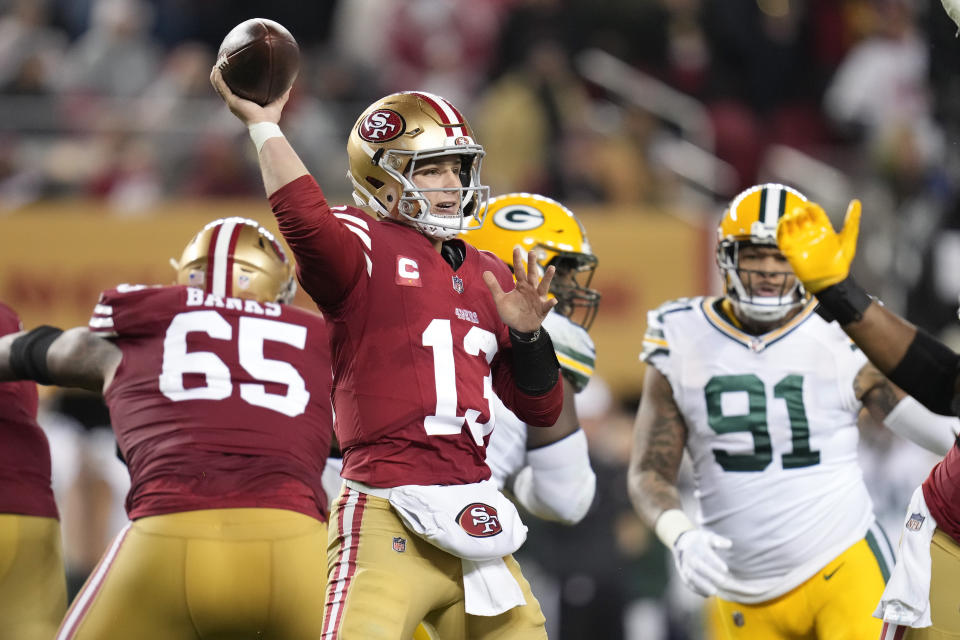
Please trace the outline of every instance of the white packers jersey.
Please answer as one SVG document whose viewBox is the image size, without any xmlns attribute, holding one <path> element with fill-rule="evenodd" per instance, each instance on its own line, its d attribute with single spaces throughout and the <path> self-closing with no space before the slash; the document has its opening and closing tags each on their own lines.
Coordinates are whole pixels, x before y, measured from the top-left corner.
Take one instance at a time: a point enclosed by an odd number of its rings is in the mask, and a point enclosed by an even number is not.
<svg viewBox="0 0 960 640">
<path fill-rule="evenodd" d="M 686 448 L 693 462 L 701 526 L 733 541 L 732 549 L 720 552 L 735 579 L 735 587 L 720 592 L 721 598 L 748 603 L 762 602 L 778 596 L 802 583 L 852 544 L 862 539 L 873 521 L 872 505 L 857 459 L 859 402 L 854 395 L 853 380 L 867 360 L 836 324 L 826 322 L 814 312 L 813 302 L 785 325 L 759 337 L 738 330 L 720 310 L 721 298 L 691 298 L 670 302 L 649 313 L 642 359 L 657 368 L 669 381 L 688 430 Z"/>
<path fill-rule="evenodd" d="M 543 325 L 551 337 L 562 372 L 577 392 L 583 389 L 594 372 L 595 360 L 595 346 L 586 330 L 558 312 L 551 311 L 544 320 Z M 500 402 L 499 398 L 495 398 L 495 426 L 486 449 L 487 463 L 492 472 L 492 476 L 501 488 L 525 466 L 527 433 L 527 426 Z"/>
</svg>

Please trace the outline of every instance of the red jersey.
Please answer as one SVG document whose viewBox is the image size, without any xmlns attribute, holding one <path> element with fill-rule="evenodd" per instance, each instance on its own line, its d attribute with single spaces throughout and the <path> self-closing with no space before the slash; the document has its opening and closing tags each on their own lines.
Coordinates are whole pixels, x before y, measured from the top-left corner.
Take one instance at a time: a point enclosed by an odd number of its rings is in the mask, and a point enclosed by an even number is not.
<svg viewBox="0 0 960 640">
<path fill-rule="evenodd" d="M 491 477 L 485 461 L 485 447 L 494 426 L 493 392 L 526 423 L 545 427 L 555 423 L 562 405 L 562 388 L 559 382 L 550 393 L 540 397 L 527 396 L 516 387 L 512 376 L 509 333 L 481 276 L 484 271 L 493 271 L 505 291 L 515 287 L 509 268 L 494 256 L 458 241 L 466 257 L 456 271 L 436 250 L 430 240 L 411 226 L 375 219 L 354 207 L 329 207 L 315 181 L 308 175 L 287 184 L 270 197 L 281 230 L 297 258 L 299 281 L 325 314 L 329 324 L 334 376 L 335 429 L 344 457 L 343 477 L 375 486 L 389 487 L 407 484 L 467 484 Z"/>
<path fill-rule="evenodd" d="M 105 395 L 119 446 L 130 471 L 132 485 L 125 504 L 130 518 L 201 509 L 252 507 L 288 509 L 325 520 L 327 500 L 321 487 L 321 472 L 329 453 L 332 434 L 330 395 L 331 376 L 325 324 L 320 316 L 288 305 L 205 295 L 202 290 L 180 286 L 157 287 L 123 286 L 103 293 L 90 321 L 90 331 L 112 339 L 124 356 Z"/>
<path fill-rule="evenodd" d="M 923 492 L 925 501 L 939 528 L 952 537 L 960 545 L 960 445 L 955 444 L 948 452 L 942 461 L 936 464 L 923 484 Z"/>
<path fill-rule="evenodd" d="M 36 383 L 29 381 L 0 383 L 0 513 L 56 518 L 58 514 L 51 486 L 51 458 L 47 438 L 37 422 L 38 398 Z M 11 309 L 0 302 L 0 336 L 21 331 L 22 327 L 18 315 Z"/>
</svg>

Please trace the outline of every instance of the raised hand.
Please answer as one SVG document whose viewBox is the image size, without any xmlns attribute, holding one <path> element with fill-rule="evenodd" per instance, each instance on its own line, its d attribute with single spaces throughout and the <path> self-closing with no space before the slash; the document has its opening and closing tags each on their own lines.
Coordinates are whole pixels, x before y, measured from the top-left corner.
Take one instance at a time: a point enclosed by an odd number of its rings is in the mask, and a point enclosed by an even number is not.
<svg viewBox="0 0 960 640">
<path fill-rule="evenodd" d="M 777 242 L 780 249 L 807 290 L 816 293 L 845 279 L 849 273 L 850 266 L 855 254 L 861 210 L 861 203 L 854 198 L 848 207 L 843 228 L 839 234 L 835 232 L 824 210 L 817 203 L 807 202 L 787 213 L 779 220 L 777 228 Z"/>
<path fill-rule="evenodd" d="M 212 69 L 210 76 L 210 82 L 223 99 L 233 114 L 247 126 L 261 122 L 279 123 L 282 111 L 290 95 L 290 88 L 274 101 L 266 105 L 261 106 L 254 102 L 240 97 L 233 93 L 224 80 L 219 68 L 215 65 Z"/>
<path fill-rule="evenodd" d="M 542 279 L 538 278 L 535 254 L 531 251 L 527 256 L 527 265 L 524 269 L 522 251 L 519 247 L 514 249 L 513 256 L 514 275 L 516 280 L 516 287 L 509 292 L 504 292 L 495 276 L 490 272 L 484 272 L 483 278 L 493 297 L 501 318 L 506 325 L 520 333 L 530 333 L 539 329 L 545 317 L 557 303 L 557 299 L 548 297 L 549 288 L 556 269 L 552 266 L 548 267 Z"/>
</svg>

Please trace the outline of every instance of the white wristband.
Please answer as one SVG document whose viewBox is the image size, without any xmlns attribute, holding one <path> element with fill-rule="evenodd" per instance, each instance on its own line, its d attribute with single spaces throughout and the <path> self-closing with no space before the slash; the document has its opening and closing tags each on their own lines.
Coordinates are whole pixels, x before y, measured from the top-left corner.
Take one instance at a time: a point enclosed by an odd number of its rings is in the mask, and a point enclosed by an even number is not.
<svg viewBox="0 0 960 640">
<path fill-rule="evenodd" d="M 270 122 L 258 122 L 248 126 L 249 134 L 255 145 L 258 155 L 267 139 L 277 137 L 284 137 L 284 136 L 278 124 Z"/>
<path fill-rule="evenodd" d="M 685 532 L 696 528 L 685 513 L 679 509 L 669 509 L 660 514 L 655 523 L 655 532 L 658 537 L 669 549 L 673 548 L 674 544 L 681 534 Z"/>
</svg>

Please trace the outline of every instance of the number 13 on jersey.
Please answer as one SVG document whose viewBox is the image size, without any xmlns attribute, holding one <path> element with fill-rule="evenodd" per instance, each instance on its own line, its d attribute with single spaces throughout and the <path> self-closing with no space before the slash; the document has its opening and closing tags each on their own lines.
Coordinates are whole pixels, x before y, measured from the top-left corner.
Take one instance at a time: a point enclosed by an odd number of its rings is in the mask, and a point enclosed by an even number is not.
<svg viewBox="0 0 960 640">
<path fill-rule="evenodd" d="M 489 373 L 475 383 L 482 384 L 483 396 L 487 403 L 487 412 L 490 417 L 486 423 L 477 422 L 482 411 L 471 408 L 466 410 L 463 416 L 458 416 L 458 395 L 453 336 L 450 319 L 433 319 L 422 333 L 422 344 L 433 351 L 434 379 L 437 402 L 434 415 L 424 417 L 424 425 L 427 435 L 455 435 L 460 433 L 465 421 L 477 446 L 483 446 L 483 438 L 493 431 L 495 421 L 493 399 L 492 377 Z M 469 356 L 484 357 L 488 366 L 498 351 L 498 343 L 494 333 L 473 325 L 463 338 L 463 349 Z"/>
</svg>

